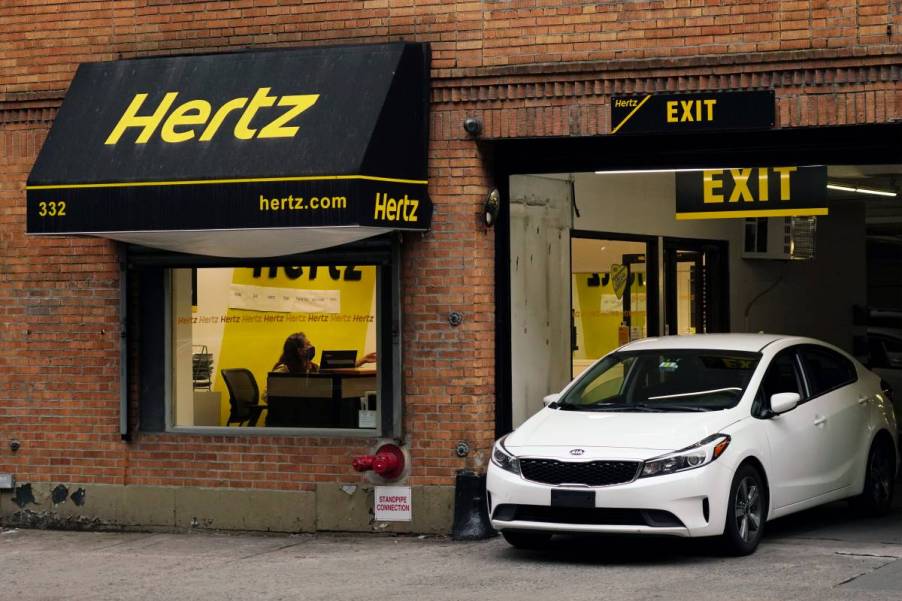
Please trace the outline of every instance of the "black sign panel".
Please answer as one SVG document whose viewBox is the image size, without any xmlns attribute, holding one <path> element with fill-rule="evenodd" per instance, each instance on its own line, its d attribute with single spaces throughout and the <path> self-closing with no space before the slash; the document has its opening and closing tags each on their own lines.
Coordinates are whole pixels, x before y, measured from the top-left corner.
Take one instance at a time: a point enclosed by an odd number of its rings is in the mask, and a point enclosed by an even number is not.
<svg viewBox="0 0 902 601">
<path fill-rule="evenodd" d="M 30 190 L 27 217 L 29 233 L 98 233 L 181 230 L 306 227 L 355 225 L 418 230 L 429 229 L 431 207 L 425 192 L 425 184 L 417 182 L 335 178 L 297 181 L 246 182 L 105 188 L 79 188 Z"/>
<path fill-rule="evenodd" d="M 140 59 L 81 65 L 27 182 L 27 227 L 29 233 L 69 233 L 363 225 L 422 230 L 430 227 L 432 208 L 426 192 L 428 130 L 429 48 L 422 44 L 387 44 Z"/>
<path fill-rule="evenodd" d="M 676 133 L 760 129 L 773 127 L 775 116 L 775 96 L 773 91 L 750 91 L 746 92 L 703 92 L 680 94 L 652 94 L 611 97 L 611 134 L 646 133 Z"/>
<path fill-rule="evenodd" d="M 676 173 L 676 218 L 680 220 L 785 216 L 811 216 L 828 214 L 826 203 L 827 166 L 782 166 L 778 167 L 753 167 L 701 170 Z"/>
</svg>

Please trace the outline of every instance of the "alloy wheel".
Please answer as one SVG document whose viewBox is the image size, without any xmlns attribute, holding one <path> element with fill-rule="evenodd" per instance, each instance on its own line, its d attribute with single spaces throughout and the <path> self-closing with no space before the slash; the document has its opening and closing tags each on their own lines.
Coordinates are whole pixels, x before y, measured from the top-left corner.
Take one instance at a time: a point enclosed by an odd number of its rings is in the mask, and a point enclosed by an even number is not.
<svg viewBox="0 0 902 601">
<path fill-rule="evenodd" d="M 760 528 L 763 514 L 759 486 L 756 480 L 750 476 L 745 476 L 737 488 L 734 503 L 734 512 L 738 533 L 741 539 L 747 543 L 755 539 Z"/>
</svg>

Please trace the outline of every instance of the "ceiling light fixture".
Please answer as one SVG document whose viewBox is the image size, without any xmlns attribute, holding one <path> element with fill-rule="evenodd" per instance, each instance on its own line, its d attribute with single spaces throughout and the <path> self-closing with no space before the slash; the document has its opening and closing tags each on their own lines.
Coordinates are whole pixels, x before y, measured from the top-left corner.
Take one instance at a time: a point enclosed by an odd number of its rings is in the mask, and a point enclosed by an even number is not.
<svg viewBox="0 0 902 601">
<path fill-rule="evenodd" d="M 827 184 L 827 188 L 831 190 L 838 191 L 849 192 L 890 197 L 896 197 L 898 193 L 894 192 L 867 188 L 862 188 L 842 185 L 834 184 Z"/>
<path fill-rule="evenodd" d="M 695 172 L 710 170 L 717 170 L 717 168 L 683 168 L 681 169 L 647 169 L 625 170 L 613 170 L 595 171 L 596 174 L 603 175 L 609 175 L 613 174 L 617 175 L 626 174 L 638 174 L 661 173 Z"/>
<path fill-rule="evenodd" d="M 646 169 L 607 170 L 596 170 L 595 174 L 601 175 L 618 174 L 638 174 L 661 173 L 701 172 L 704 171 L 725 171 L 733 169 L 749 168 L 747 167 L 701 167 L 697 168 L 668 168 Z M 801 165 L 798 167 L 804 167 L 819 166 L 821 165 Z M 766 167 L 756 167 L 760 169 Z"/>
</svg>

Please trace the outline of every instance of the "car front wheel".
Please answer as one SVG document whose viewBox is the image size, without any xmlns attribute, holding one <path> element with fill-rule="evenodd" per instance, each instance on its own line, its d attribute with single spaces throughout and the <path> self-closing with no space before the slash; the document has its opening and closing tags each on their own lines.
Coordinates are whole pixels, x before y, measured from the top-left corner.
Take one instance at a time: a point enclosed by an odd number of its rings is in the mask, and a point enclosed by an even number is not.
<svg viewBox="0 0 902 601">
<path fill-rule="evenodd" d="M 763 534 L 767 508 L 766 495 L 763 478 L 757 469 L 750 465 L 743 465 L 737 471 L 732 481 L 727 510 L 727 518 L 722 541 L 724 549 L 728 554 L 739 556 L 752 554 L 757 547 Z"/>
<path fill-rule="evenodd" d="M 550 541 L 552 534 L 547 532 L 537 531 L 519 531 L 503 530 L 501 534 L 509 544 L 519 549 L 537 549 L 542 547 Z"/>
</svg>

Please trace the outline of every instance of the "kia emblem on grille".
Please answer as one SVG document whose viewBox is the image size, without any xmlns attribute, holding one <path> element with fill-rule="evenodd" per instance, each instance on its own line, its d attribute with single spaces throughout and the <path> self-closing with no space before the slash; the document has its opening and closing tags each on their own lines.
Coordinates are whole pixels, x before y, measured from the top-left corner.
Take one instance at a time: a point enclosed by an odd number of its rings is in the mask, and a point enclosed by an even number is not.
<svg viewBox="0 0 902 601">
<path fill-rule="evenodd" d="M 584 454 L 584 449 L 578 448 L 574 448 L 576 449 L 572 449 L 569 451 L 571 455 L 579 456 Z"/>
</svg>

